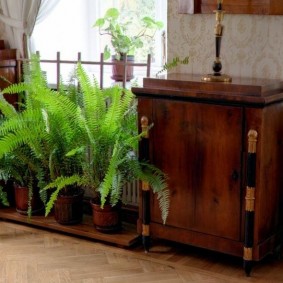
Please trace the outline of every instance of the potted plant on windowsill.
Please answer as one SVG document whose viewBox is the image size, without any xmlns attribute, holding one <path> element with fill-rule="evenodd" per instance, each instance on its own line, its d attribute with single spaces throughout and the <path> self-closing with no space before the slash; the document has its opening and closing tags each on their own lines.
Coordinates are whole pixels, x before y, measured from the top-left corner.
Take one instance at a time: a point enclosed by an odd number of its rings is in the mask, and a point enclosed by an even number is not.
<svg viewBox="0 0 283 283">
<path fill-rule="evenodd" d="M 104 59 L 106 60 L 110 58 L 112 50 L 114 53 L 112 56 L 112 62 L 119 62 L 123 61 L 127 55 L 127 62 L 134 62 L 134 56 L 136 48 L 143 48 L 143 38 L 153 38 L 157 30 L 161 30 L 164 24 L 160 21 L 156 21 L 150 17 L 146 16 L 141 19 L 138 26 L 133 25 L 133 19 L 123 19 L 118 9 L 114 8 L 110 8 L 105 13 L 104 17 L 97 19 L 93 26 L 99 29 L 100 35 L 107 35 L 110 37 L 112 49 L 107 44 L 104 49 Z M 123 74 L 124 69 L 122 64 L 113 64 L 113 72 L 112 79 L 119 81 L 123 80 L 124 72 Z M 127 66 L 127 82 L 133 78 L 133 66 Z"/>
</svg>

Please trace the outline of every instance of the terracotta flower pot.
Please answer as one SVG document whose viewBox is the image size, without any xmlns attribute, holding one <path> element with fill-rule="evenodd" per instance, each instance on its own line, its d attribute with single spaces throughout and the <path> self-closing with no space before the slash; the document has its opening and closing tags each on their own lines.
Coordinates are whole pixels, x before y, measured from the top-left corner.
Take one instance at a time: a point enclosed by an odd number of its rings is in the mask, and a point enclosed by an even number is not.
<svg viewBox="0 0 283 283">
<path fill-rule="evenodd" d="M 101 208 L 101 205 L 94 198 L 91 202 L 92 209 L 93 215 L 93 223 L 95 228 L 99 231 L 104 233 L 108 233 L 115 232 L 121 230 L 122 226 L 121 221 L 121 205 L 119 204 L 113 207 L 109 204 L 105 204 L 103 208 Z"/>
<path fill-rule="evenodd" d="M 124 66 L 121 64 L 116 64 L 112 66 L 112 74 L 111 78 L 116 81 L 123 81 L 124 75 Z M 133 71 L 133 66 L 129 66 L 128 64 L 126 74 L 126 81 L 129 81 L 133 79 L 134 78 Z M 127 62 L 129 62 L 133 63 L 134 61 L 134 56 L 130 55 L 127 55 Z M 123 61 L 123 56 L 118 60 L 114 57 L 116 56 L 112 56 L 112 62 L 116 62 Z"/>
<path fill-rule="evenodd" d="M 55 219 L 59 224 L 66 225 L 70 225 L 77 224 L 81 222 L 83 217 L 83 200 L 84 190 L 82 189 L 78 189 L 77 193 L 73 195 L 59 195 L 57 199 L 54 204 L 54 215 Z"/>
<path fill-rule="evenodd" d="M 28 214 L 29 202 L 29 191 L 28 187 L 24 187 L 17 184 L 14 184 L 15 197 L 15 201 L 16 211 L 21 214 L 26 215 Z M 33 215 L 42 213 L 44 209 L 44 206 L 39 196 L 39 192 L 36 189 L 33 191 L 33 195 L 31 201 L 31 214 Z"/>
</svg>

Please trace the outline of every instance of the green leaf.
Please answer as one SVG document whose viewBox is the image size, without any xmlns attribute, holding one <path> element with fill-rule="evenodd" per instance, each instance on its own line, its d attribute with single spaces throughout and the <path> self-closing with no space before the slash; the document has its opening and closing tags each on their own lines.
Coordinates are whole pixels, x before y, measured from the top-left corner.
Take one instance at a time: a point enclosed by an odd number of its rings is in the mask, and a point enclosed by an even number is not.
<svg viewBox="0 0 283 283">
<path fill-rule="evenodd" d="M 117 19 L 119 17 L 119 13 L 118 9 L 114 8 L 111 8 L 107 10 L 105 14 L 105 17 L 108 18 Z"/>
<path fill-rule="evenodd" d="M 101 18 L 97 19 L 97 20 L 93 26 L 94 27 L 102 27 L 104 25 L 105 21 L 103 18 Z"/>
<path fill-rule="evenodd" d="M 110 58 L 111 54 L 111 52 L 109 46 L 106 45 L 104 49 L 103 58 L 104 60 L 108 60 Z"/>
</svg>

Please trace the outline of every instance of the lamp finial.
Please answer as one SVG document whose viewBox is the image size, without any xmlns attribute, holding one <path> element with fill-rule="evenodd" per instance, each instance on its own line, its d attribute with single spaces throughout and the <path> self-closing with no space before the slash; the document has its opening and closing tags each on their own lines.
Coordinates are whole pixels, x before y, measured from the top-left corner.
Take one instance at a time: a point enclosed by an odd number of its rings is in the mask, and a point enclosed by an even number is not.
<svg viewBox="0 0 283 283">
<path fill-rule="evenodd" d="M 217 0 L 217 10 L 214 11 L 216 15 L 216 23 L 214 29 L 215 38 L 216 56 L 215 60 L 213 64 L 212 68 L 214 72 L 213 74 L 209 74 L 201 79 L 204 81 L 225 82 L 231 82 L 232 78 L 229 76 L 221 74 L 222 64 L 220 58 L 220 53 L 221 41 L 223 33 L 224 25 L 223 27 L 222 23 L 224 16 L 225 11 L 222 8 L 223 0 Z"/>
</svg>

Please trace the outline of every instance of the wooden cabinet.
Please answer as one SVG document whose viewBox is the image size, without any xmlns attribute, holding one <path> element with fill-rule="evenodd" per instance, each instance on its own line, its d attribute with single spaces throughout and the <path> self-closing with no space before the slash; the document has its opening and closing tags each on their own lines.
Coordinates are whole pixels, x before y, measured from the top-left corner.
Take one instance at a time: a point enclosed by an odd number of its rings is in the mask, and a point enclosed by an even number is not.
<svg viewBox="0 0 283 283">
<path fill-rule="evenodd" d="M 223 0 L 223 8 L 227 13 L 234 14 L 252 14 L 275 15 L 283 15 L 283 2 L 276 0 L 260 0 L 262 1 L 254 0 L 249 1 L 245 0 L 240 0 L 236 1 L 232 0 Z M 179 0 L 179 13 L 187 13 L 191 14 L 196 13 L 212 13 L 216 9 L 217 5 L 217 0 Z"/>
<path fill-rule="evenodd" d="M 202 82 L 200 77 L 187 75 L 171 74 L 164 78 L 145 78 L 143 88 L 133 88 L 133 92 L 137 95 L 139 120 L 145 115 L 154 126 L 149 133 L 149 144 L 150 160 L 168 175 L 171 200 L 170 212 L 166 225 L 162 224 L 157 199 L 151 194 L 150 207 L 150 232 L 152 236 L 210 249 L 237 256 L 243 256 L 245 238 L 249 232 L 252 240 L 252 260 L 259 260 L 272 251 L 281 243 L 280 236 L 282 220 L 282 204 L 283 180 L 282 176 L 283 162 L 283 85 L 280 81 L 262 80 L 241 80 L 233 79 L 233 83 L 224 83 Z M 252 223 L 247 222 L 246 202 L 248 143 L 248 133 L 251 129 L 257 132 L 255 172 L 255 197 Z M 140 208 L 139 232 L 142 228 L 142 204 Z"/>
<path fill-rule="evenodd" d="M 15 49 L 7 49 L 6 50 L 5 45 L 3 40 L 0 40 L 0 88 L 1 90 L 8 86 L 10 83 L 14 83 L 18 82 L 19 78 L 18 77 L 17 54 L 17 50 Z M 12 95 L 5 95 L 5 97 L 9 103 L 10 103 L 16 106 L 16 105 L 18 101 L 18 97 L 17 93 Z"/>
</svg>

